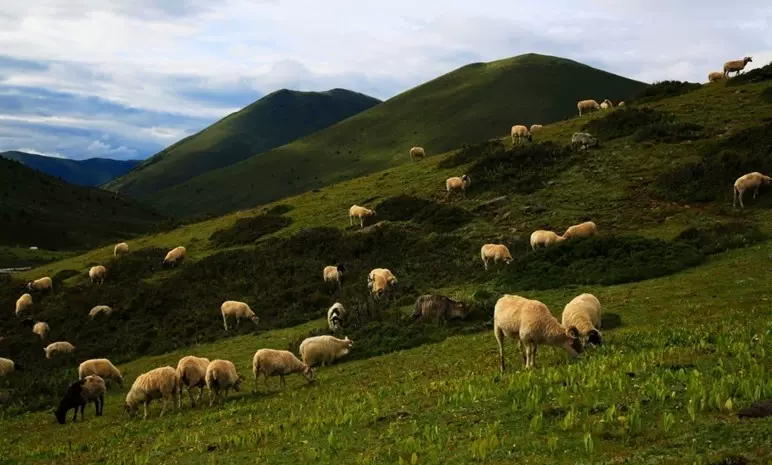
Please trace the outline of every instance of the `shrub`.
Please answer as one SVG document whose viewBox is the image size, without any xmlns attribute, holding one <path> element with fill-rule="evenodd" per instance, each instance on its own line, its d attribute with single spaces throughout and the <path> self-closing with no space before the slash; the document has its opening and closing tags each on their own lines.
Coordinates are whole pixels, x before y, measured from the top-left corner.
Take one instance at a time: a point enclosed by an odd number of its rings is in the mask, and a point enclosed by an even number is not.
<svg viewBox="0 0 772 465">
<path fill-rule="evenodd" d="M 626 107 L 609 113 L 603 117 L 591 120 L 584 124 L 581 129 L 590 133 L 602 140 L 610 140 L 631 135 L 643 127 L 656 124 L 664 124 L 672 122 L 674 118 L 673 115 L 665 113 L 649 108 L 630 108 Z"/>
<path fill-rule="evenodd" d="M 767 103 L 772 103 L 772 86 L 768 86 L 759 94 L 759 98 L 763 101 Z"/>
<path fill-rule="evenodd" d="M 404 195 L 387 198 L 377 206 L 376 210 L 381 219 L 392 221 L 411 221 L 430 230 L 438 232 L 450 232 L 470 222 L 475 218 L 473 214 L 462 208 L 445 204 L 441 204 L 425 199 Z"/>
<path fill-rule="evenodd" d="M 491 140 L 471 145 L 465 144 L 457 151 L 437 164 L 439 169 L 448 169 L 463 165 L 477 160 L 482 157 L 501 152 L 506 151 L 504 144 L 498 140 Z"/>
<path fill-rule="evenodd" d="M 648 103 L 685 94 L 702 88 L 702 84 L 682 81 L 669 80 L 671 81 L 665 81 L 657 82 L 646 88 L 636 95 L 632 100 L 636 104 Z"/>
<path fill-rule="evenodd" d="M 632 139 L 637 142 L 644 142 L 648 141 L 664 143 L 676 143 L 688 140 L 696 140 L 705 137 L 703 132 L 704 127 L 698 124 L 689 122 L 660 122 L 645 126 L 636 131 Z"/>
<path fill-rule="evenodd" d="M 278 205 L 259 215 L 251 217 L 238 219 L 231 227 L 218 230 L 211 234 L 209 239 L 218 246 L 223 247 L 252 244 L 260 238 L 264 236 L 278 231 L 286 227 L 292 223 L 291 219 L 280 215 L 290 210 L 287 205 Z"/>
<path fill-rule="evenodd" d="M 683 231 L 676 237 L 675 241 L 684 243 L 694 247 L 706 254 L 714 254 L 737 248 L 742 248 L 763 241 L 767 237 L 757 226 L 739 222 L 734 222 L 730 223 L 721 223 L 706 227 L 695 227 L 689 228 Z"/>
<path fill-rule="evenodd" d="M 732 87 L 752 83 L 761 82 L 769 80 L 772 80 L 772 62 L 762 67 L 745 72 L 728 80 L 726 87 Z"/>
</svg>

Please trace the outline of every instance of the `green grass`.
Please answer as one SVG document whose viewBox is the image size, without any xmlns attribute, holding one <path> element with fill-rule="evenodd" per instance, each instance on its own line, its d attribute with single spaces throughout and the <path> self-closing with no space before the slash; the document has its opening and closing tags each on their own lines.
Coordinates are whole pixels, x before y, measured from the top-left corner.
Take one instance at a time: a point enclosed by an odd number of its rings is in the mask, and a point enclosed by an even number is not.
<svg viewBox="0 0 772 465">
<path fill-rule="evenodd" d="M 82 160 L 73 160 L 39 155 L 15 151 L 0 152 L 0 157 L 18 161 L 31 168 L 61 179 L 71 184 L 90 186 L 97 186 L 116 178 L 139 164 L 142 160 L 117 160 L 102 158 L 94 158 Z"/>
<path fill-rule="evenodd" d="M 61 260 L 76 254 L 76 252 L 66 251 L 54 251 L 42 249 L 32 250 L 28 248 L 19 248 L 0 246 L 0 269 L 5 268 L 18 268 L 34 266 Z"/>
<path fill-rule="evenodd" d="M 341 89 L 334 89 L 324 92 L 303 92 L 283 89 L 267 95 L 246 107 L 216 122 L 203 130 L 176 143 L 148 159 L 140 166 L 120 178 L 106 184 L 105 188 L 127 195 L 152 200 L 158 191 L 183 182 L 211 170 L 227 166 L 325 128 L 380 103 L 377 99 L 358 93 Z"/>
</svg>

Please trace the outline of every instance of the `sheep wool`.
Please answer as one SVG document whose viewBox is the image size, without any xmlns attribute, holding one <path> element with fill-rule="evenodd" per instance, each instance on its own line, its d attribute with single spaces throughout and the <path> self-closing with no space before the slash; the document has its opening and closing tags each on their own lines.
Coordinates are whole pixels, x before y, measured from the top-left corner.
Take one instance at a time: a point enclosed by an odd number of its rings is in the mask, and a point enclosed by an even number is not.
<svg viewBox="0 0 772 465">
<path fill-rule="evenodd" d="M 515 125 L 511 127 L 511 137 L 513 146 L 518 145 L 524 140 L 532 141 L 532 135 L 527 126 L 521 125 Z"/>
<path fill-rule="evenodd" d="M 451 194 L 456 193 L 460 193 L 466 198 L 466 192 L 471 184 L 471 178 L 465 174 L 460 177 L 451 177 L 446 180 L 446 199 L 449 198 Z"/>
<path fill-rule="evenodd" d="M 59 353 L 70 353 L 74 351 L 75 347 L 70 343 L 66 341 L 59 341 L 50 344 L 42 350 L 46 351 L 45 352 L 47 359 L 51 359 L 55 355 Z"/>
<path fill-rule="evenodd" d="M 163 261 L 163 265 L 170 264 L 173 266 L 180 262 L 184 261 L 186 254 L 186 248 L 182 246 L 178 246 L 168 252 L 165 257 Z"/>
<path fill-rule="evenodd" d="M 141 403 L 144 411 L 143 418 L 147 418 L 147 409 L 152 400 L 157 399 L 164 399 L 160 416 L 163 416 L 167 406 L 168 401 L 172 399 L 172 408 L 176 405 L 179 410 L 180 406 L 180 382 L 175 369 L 170 366 L 165 366 L 154 369 L 139 376 L 135 381 L 126 397 L 125 409 L 132 417 L 137 411 Z"/>
<path fill-rule="evenodd" d="M 744 209 L 743 196 L 744 192 L 749 189 L 754 189 L 754 193 L 753 197 L 754 199 L 758 196 L 759 187 L 763 184 L 768 184 L 772 182 L 772 178 L 759 172 L 752 172 L 739 177 L 735 182 L 733 186 L 733 207 L 736 207 L 736 203 L 739 198 L 740 207 Z"/>
<path fill-rule="evenodd" d="M 190 399 L 191 407 L 195 406 L 195 401 L 192 392 L 194 388 L 198 388 L 198 401 L 201 402 L 203 398 L 203 392 L 206 385 L 206 379 L 207 369 L 210 364 L 210 359 L 193 356 L 185 356 L 179 360 L 176 371 L 182 385 L 187 387 L 188 393 Z"/>
<path fill-rule="evenodd" d="M 106 267 L 101 265 L 92 267 L 89 271 L 89 277 L 92 284 L 95 282 L 99 282 L 100 286 L 103 283 L 107 272 Z"/>
<path fill-rule="evenodd" d="M 43 277 L 28 283 L 27 288 L 31 291 L 48 291 L 53 292 L 52 278 L 48 277 Z"/>
<path fill-rule="evenodd" d="M 341 264 L 326 266 L 323 270 L 323 278 L 325 282 L 336 282 L 339 288 L 341 286 L 342 278 L 346 271 L 345 266 Z"/>
<path fill-rule="evenodd" d="M 507 247 L 502 244 L 484 244 L 481 249 L 481 257 L 484 264 L 484 267 L 487 271 L 489 263 L 491 260 L 495 263 L 503 261 L 507 265 L 511 263 L 513 259 Z"/>
<path fill-rule="evenodd" d="M 90 359 L 83 362 L 79 365 L 78 372 L 79 379 L 83 379 L 89 376 L 94 375 L 98 376 L 106 380 L 110 380 L 116 382 L 119 387 L 123 387 L 123 378 L 121 373 L 107 358 L 103 358 L 99 359 Z"/>
<path fill-rule="evenodd" d="M 302 373 L 309 383 L 313 383 L 315 376 L 315 371 L 296 357 L 293 353 L 285 350 L 265 349 L 260 349 L 255 354 L 253 358 L 253 372 L 255 380 L 255 392 L 258 392 L 258 383 L 259 375 L 263 374 L 266 387 L 268 390 L 268 377 L 280 376 L 282 389 L 286 387 L 285 376 L 294 373 Z"/>
<path fill-rule="evenodd" d="M 726 77 L 724 73 L 722 72 L 710 72 L 708 76 L 708 79 L 710 83 L 716 82 L 721 80 L 725 78 Z"/>
<path fill-rule="evenodd" d="M 748 63 L 753 61 L 751 57 L 745 57 L 741 60 L 736 60 L 728 61 L 724 64 L 723 69 L 724 75 L 727 76 L 731 72 L 735 72 L 736 77 L 745 67 Z"/>
<path fill-rule="evenodd" d="M 253 321 L 256 326 L 259 322 L 259 318 L 246 303 L 238 301 L 229 300 L 224 302 L 221 306 L 221 314 L 223 319 L 225 331 L 228 331 L 228 320 L 232 318 L 236 319 L 236 324 L 238 329 L 241 319 L 247 319 Z"/>
<path fill-rule="evenodd" d="M 574 149 L 580 149 L 585 150 L 591 147 L 595 147 L 599 146 L 597 138 L 590 134 L 585 132 L 577 132 L 572 134 L 571 143 L 571 147 Z"/>
<path fill-rule="evenodd" d="M 530 244 L 534 252 L 537 247 L 548 247 L 561 241 L 564 240 L 564 237 L 559 235 L 552 231 L 544 230 L 537 230 L 532 233 L 530 237 Z"/>
<path fill-rule="evenodd" d="M 412 160 L 414 161 L 418 161 L 418 159 L 424 159 L 425 157 L 425 152 L 423 148 L 421 147 L 412 147 L 410 150 L 409 154 Z"/>
<path fill-rule="evenodd" d="M 331 331 L 340 331 L 342 328 L 345 321 L 346 311 L 342 304 L 338 302 L 336 302 L 329 308 L 327 314 L 327 318 L 328 326 Z"/>
<path fill-rule="evenodd" d="M 10 359 L 4 358 L 0 358 L 0 376 L 6 376 L 11 374 L 16 371 L 21 371 L 20 366 Z"/>
<path fill-rule="evenodd" d="M 113 310 L 110 306 L 104 305 L 99 305 L 92 308 L 89 313 L 89 318 L 93 319 L 98 315 L 100 314 L 109 315 L 113 312 Z"/>
<path fill-rule="evenodd" d="M 299 346 L 299 350 L 303 363 L 311 367 L 320 364 L 324 366 L 349 353 L 354 342 L 347 337 L 341 339 L 328 335 L 305 338 Z"/>
<path fill-rule="evenodd" d="M 123 255 L 128 254 L 129 250 L 129 246 L 126 242 L 123 242 L 116 244 L 114 248 L 114 257 L 117 258 Z"/>
<path fill-rule="evenodd" d="M 576 327 L 584 346 L 588 343 L 596 345 L 601 344 L 601 334 L 599 329 L 601 324 L 601 303 L 594 294 L 584 293 L 577 296 L 568 303 L 563 310 L 561 323 L 565 327 Z"/>
<path fill-rule="evenodd" d="M 32 331 L 36 334 L 42 339 L 45 339 L 50 331 L 49 325 L 45 322 L 38 321 L 34 325 Z"/>
<path fill-rule="evenodd" d="M 220 399 L 220 392 L 224 390 L 224 397 L 227 397 L 228 392 L 231 388 L 238 392 L 240 391 L 240 385 L 242 381 L 242 377 L 237 372 L 235 365 L 231 361 L 218 359 L 212 361 L 207 368 L 205 377 L 207 386 L 210 391 L 210 405 L 214 405 L 215 402 L 219 403 Z"/>
<path fill-rule="evenodd" d="M 530 130 L 531 134 L 532 134 L 543 129 L 543 125 L 539 124 L 533 124 L 530 128 Z"/>
<path fill-rule="evenodd" d="M 358 219 L 360 223 L 360 228 L 363 228 L 364 223 L 365 219 L 376 216 L 377 214 L 375 210 L 371 210 L 361 206 L 355 205 L 351 205 L 349 212 L 350 225 L 353 226 L 354 224 L 354 219 Z"/>
<path fill-rule="evenodd" d="M 597 227 L 595 223 L 591 221 L 587 221 L 570 227 L 564 232 L 563 237 L 565 239 L 579 238 L 583 238 L 597 235 L 598 233 Z"/>
<path fill-rule="evenodd" d="M 33 301 L 32 297 L 29 293 L 25 293 L 16 301 L 15 310 L 15 314 L 18 316 L 24 312 L 33 305 Z"/>
<path fill-rule="evenodd" d="M 371 270 L 368 276 L 368 286 L 374 298 L 379 298 L 390 288 L 397 284 L 397 279 L 389 269 L 379 268 Z"/>
<path fill-rule="evenodd" d="M 580 117 L 585 113 L 590 110 L 600 110 L 600 105 L 594 100 L 590 99 L 588 100 L 582 100 L 577 103 L 577 108 L 579 112 Z"/>
</svg>

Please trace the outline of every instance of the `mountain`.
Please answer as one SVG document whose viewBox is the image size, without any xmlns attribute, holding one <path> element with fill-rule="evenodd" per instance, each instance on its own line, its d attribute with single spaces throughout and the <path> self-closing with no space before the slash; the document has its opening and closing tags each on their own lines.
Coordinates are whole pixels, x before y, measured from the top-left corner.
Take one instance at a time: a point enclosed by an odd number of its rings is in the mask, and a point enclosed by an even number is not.
<svg viewBox="0 0 772 465">
<path fill-rule="evenodd" d="M 342 89 L 334 89 L 323 92 L 302 92 L 283 89 L 267 95 L 241 110 L 231 114 L 199 132 L 176 143 L 150 158 L 125 176 L 106 184 L 105 188 L 132 196 L 151 196 L 154 192 L 180 183 L 201 174 L 236 163 L 258 153 L 280 146 L 336 123 L 380 103 L 380 100 L 358 93 Z"/>
<path fill-rule="evenodd" d="M 223 169 L 210 172 L 153 195 L 140 197 L 164 210 L 178 214 L 221 213 L 252 206 L 401 164 L 410 162 L 409 149 L 415 145 L 423 146 L 429 156 L 445 152 L 461 145 L 508 134 L 512 124 L 545 124 L 576 115 L 576 102 L 586 98 L 619 100 L 629 98 L 648 85 L 570 60 L 535 54 L 526 54 L 513 58 L 487 63 L 470 64 L 398 95 L 381 104 L 326 129 Z"/>
<path fill-rule="evenodd" d="M 16 151 L 0 152 L 0 157 L 16 160 L 31 168 L 52 176 L 60 178 L 68 183 L 86 186 L 99 186 L 129 171 L 143 161 L 139 160 L 117 160 L 101 158 L 94 158 L 82 160 L 73 160 L 39 155 Z"/>
<path fill-rule="evenodd" d="M 95 246 L 110 240 L 124 239 L 151 231 L 165 217 L 151 209 L 113 193 L 96 188 L 73 185 L 28 167 L 19 162 L 0 157 L 0 220 L 2 224 L 0 231 L 0 245 L 25 247 L 34 246 L 47 249 L 72 249 Z"/>
</svg>

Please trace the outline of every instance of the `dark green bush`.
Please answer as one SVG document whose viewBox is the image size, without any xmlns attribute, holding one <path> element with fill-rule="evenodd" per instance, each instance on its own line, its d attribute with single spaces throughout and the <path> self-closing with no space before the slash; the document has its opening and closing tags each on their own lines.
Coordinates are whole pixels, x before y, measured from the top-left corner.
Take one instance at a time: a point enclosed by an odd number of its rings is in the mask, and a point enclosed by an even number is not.
<svg viewBox="0 0 772 465">
<path fill-rule="evenodd" d="M 683 231 L 676 237 L 675 241 L 690 245 L 708 255 L 723 252 L 727 250 L 746 247 L 762 241 L 767 237 L 757 226 L 745 223 L 737 222 L 730 223 L 720 223 L 709 227 L 689 228 Z"/>
<path fill-rule="evenodd" d="M 636 95 L 632 100 L 635 104 L 648 103 L 685 94 L 702 88 L 702 84 L 673 80 L 657 82 L 646 88 Z"/>
<path fill-rule="evenodd" d="M 218 230 L 211 234 L 210 239 L 216 246 L 225 247 L 239 245 L 246 245 L 254 243 L 260 238 L 264 236 L 278 231 L 288 226 L 292 223 L 291 219 L 280 215 L 289 211 L 291 207 L 284 205 L 277 205 L 263 213 L 252 217 L 238 219 L 231 227 L 224 229 Z"/>
<path fill-rule="evenodd" d="M 759 94 L 759 98 L 763 101 L 767 103 L 772 103 L 772 86 L 768 86 Z"/>
<path fill-rule="evenodd" d="M 697 140 L 706 136 L 703 132 L 704 127 L 698 124 L 689 122 L 659 122 L 642 127 L 634 133 L 633 140 L 637 142 L 648 142 L 646 141 L 665 143 L 676 143 L 691 140 Z"/>
<path fill-rule="evenodd" d="M 730 78 L 725 86 L 732 87 L 752 83 L 761 82 L 769 80 L 772 80 L 772 62 L 762 67 L 752 70 Z"/>
<path fill-rule="evenodd" d="M 649 108 L 632 108 L 626 107 L 609 113 L 603 117 L 591 120 L 584 124 L 581 129 L 588 132 L 602 140 L 610 140 L 631 135 L 643 127 L 655 124 L 662 124 L 672 122 L 675 117 L 671 114 L 665 113 Z"/>
<path fill-rule="evenodd" d="M 468 223 L 474 219 L 473 214 L 462 208 L 446 204 L 441 204 L 425 199 L 404 195 L 388 198 L 375 207 L 380 219 L 392 221 L 411 221 L 429 230 L 439 232 L 450 232 Z"/>
<path fill-rule="evenodd" d="M 507 150 L 504 145 L 500 140 L 491 140 L 472 145 L 464 144 L 461 148 L 451 155 L 447 157 L 438 164 L 438 169 L 449 169 L 475 161 L 482 157 Z"/>
</svg>

